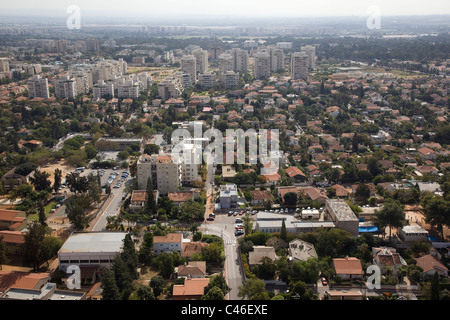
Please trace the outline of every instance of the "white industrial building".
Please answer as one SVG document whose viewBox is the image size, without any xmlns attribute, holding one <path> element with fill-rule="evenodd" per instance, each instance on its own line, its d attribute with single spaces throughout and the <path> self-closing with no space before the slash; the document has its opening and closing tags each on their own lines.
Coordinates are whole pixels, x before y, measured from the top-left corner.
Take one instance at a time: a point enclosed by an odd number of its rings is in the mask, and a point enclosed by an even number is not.
<svg viewBox="0 0 450 320">
<path fill-rule="evenodd" d="M 127 233 L 125 232 L 74 232 L 65 242 L 58 252 L 59 269 L 65 272 L 70 265 L 75 265 L 79 267 L 105 267 L 110 268 L 115 258 L 121 251 L 123 246 L 123 242 Z"/>
</svg>

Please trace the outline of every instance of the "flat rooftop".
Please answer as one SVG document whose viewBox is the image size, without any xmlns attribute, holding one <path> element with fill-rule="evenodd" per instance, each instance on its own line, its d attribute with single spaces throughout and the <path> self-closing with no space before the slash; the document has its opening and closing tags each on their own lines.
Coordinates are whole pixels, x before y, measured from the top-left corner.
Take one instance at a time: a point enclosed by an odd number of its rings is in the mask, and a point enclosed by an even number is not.
<svg viewBox="0 0 450 320">
<path fill-rule="evenodd" d="M 72 234 L 63 245 L 58 252 L 61 253 L 86 252 L 120 252 L 123 245 L 123 241 L 127 233 L 125 232 L 78 232 Z"/>
<path fill-rule="evenodd" d="M 326 200 L 326 205 L 332 210 L 334 215 L 336 216 L 339 221 L 359 221 L 355 214 L 353 212 L 349 205 L 343 200 L 331 199 Z"/>
</svg>

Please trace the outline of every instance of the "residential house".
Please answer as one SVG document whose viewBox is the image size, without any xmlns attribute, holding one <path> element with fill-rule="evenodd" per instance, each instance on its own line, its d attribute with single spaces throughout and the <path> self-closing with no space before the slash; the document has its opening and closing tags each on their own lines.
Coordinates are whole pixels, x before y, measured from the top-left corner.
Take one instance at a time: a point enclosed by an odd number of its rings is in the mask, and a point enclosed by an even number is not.
<svg viewBox="0 0 450 320">
<path fill-rule="evenodd" d="M 271 201 L 274 199 L 273 198 L 269 191 L 265 190 L 253 190 L 249 192 L 252 194 L 252 199 L 250 203 L 253 206 L 258 206 L 262 205 L 267 201 Z"/>
<path fill-rule="evenodd" d="M 261 260 L 266 257 L 269 258 L 273 261 L 274 261 L 278 259 L 274 247 L 266 246 L 254 246 L 253 248 L 254 250 L 249 252 L 249 266 L 252 267 L 252 266 L 261 264 Z"/>
<path fill-rule="evenodd" d="M 373 263 L 377 265 L 381 270 L 384 275 L 388 272 L 392 272 L 394 274 L 396 274 L 399 268 L 407 265 L 406 261 L 401 257 L 399 253 L 397 253 L 395 248 L 385 247 L 381 247 L 377 248 L 372 248 L 373 259 Z"/>
<path fill-rule="evenodd" d="M 183 285 L 173 285 L 173 291 L 172 295 L 174 300 L 200 300 L 204 293 L 204 289 L 209 285 L 210 279 L 208 278 L 193 278 L 187 277 Z"/>
<path fill-rule="evenodd" d="M 314 245 L 305 241 L 298 239 L 296 239 L 290 242 L 289 241 L 288 253 L 289 257 L 289 261 L 305 261 L 309 259 L 310 258 L 317 258 L 318 256 L 316 251 Z"/>
<path fill-rule="evenodd" d="M 332 264 L 334 269 L 337 276 L 344 280 L 349 280 L 362 279 L 364 274 L 360 260 L 354 257 L 347 257 L 343 258 L 336 258 L 332 260 Z"/>
<path fill-rule="evenodd" d="M 207 243 L 203 242 L 192 241 L 186 242 L 182 241 L 182 250 L 181 255 L 182 257 L 190 259 L 194 254 L 201 254 L 203 249 L 204 248 L 209 245 Z"/>
<path fill-rule="evenodd" d="M 177 277 L 182 278 L 205 278 L 207 273 L 206 272 L 206 261 L 191 261 L 186 264 L 182 265 L 179 266 L 176 271 Z"/>
<path fill-rule="evenodd" d="M 343 186 L 339 184 L 337 184 L 330 187 L 330 188 L 334 189 L 338 198 L 347 198 L 351 193 L 352 192 L 348 190 Z"/>
<path fill-rule="evenodd" d="M 132 190 L 132 195 L 130 199 L 130 203 L 129 210 L 133 212 L 138 211 L 142 209 L 146 206 L 148 200 L 147 191 L 143 190 Z M 155 191 L 154 192 L 154 198 L 156 203 L 158 202 L 159 194 L 158 190 L 157 190 Z"/>
<path fill-rule="evenodd" d="M 1 180 L 3 184 L 3 188 L 5 192 L 7 192 L 17 186 L 21 184 L 27 184 L 29 180 L 29 178 L 33 175 L 33 171 L 31 171 L 27 173 L 19 173 L 18 168 L 16 167 L 10 170 L 2 176 Z"/>
<path fill-rule="evenodd" d="M 286 174 L 296 182 L 302 182 L 306 180 L 306 176 L 299 168 L 295 166 L 288 167 L 290 168 L 285 169 Z"/>
<path fill-rule="evenodd" d="M 325 202 L 328 198 L 320 189 L 312 187 L 308 187 L 310 188 L 305 188 L 300 191 L 303 195 L 313 201 L 317 201 L 323 204 L 325 203 Z"/>
<path fill-rule="evenodd" d="M 171 252 L 176 251 L 181 254 L 180 255 L 182 254 L 182 250 L 183 236 L 181 233 L 168 233 L 167 235 L 163 236 L 154 236 L 153 243 L 153 249 L 154 255 L 157 255 L 166 252 L 173 253 Z"/>
<path fill-rule="evenodd" d="M 423 270 L 423 276 L 426 278 L 431 279 L 434 275 L 435 271 L 436 272 L 438 273 L 440 277 L 444 277 L 447 278 L 448 276 L 448 269 L 445 265 L 432 255 L 428 254 L 421 257 L 415 259 L 417 263 L 415 264 L 418 266 L 422 268 Z"/>
<path fill-rule="evenodd" d="M 437 156 L 437 153 L 433 150 L 427 147 L 421 147 L 423 148 L 419 148 L 417 151 L 420 157 L 425 160 L 435 160 Z"/>
<path fill-rule="evenodd" d="M 438 175 L 439 171 L 433 166 L 425 165 L 421 165 L 423 166 L 418 166 L 416 167 L 416 171 L 420 173 L 419 176 L 422 175 L 427 174 L 434 175 Z"/>
<path fill-rule="evenodd" d="M 176 192 L 170 192 L 168 193 L 168 197 L 172 202 L 180 207 L 181 205 L 190 200 L 194 200 L 195 193 L 193 192 L 195 191 L 180 191 Z"/>
</svg>

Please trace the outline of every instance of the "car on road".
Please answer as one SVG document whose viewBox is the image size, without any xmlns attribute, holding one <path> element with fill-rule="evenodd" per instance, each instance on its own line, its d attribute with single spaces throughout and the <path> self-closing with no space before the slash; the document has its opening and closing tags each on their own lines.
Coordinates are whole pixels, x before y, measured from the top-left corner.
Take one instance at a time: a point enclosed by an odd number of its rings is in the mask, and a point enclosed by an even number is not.
<svg viewBox="0 0 450 320">
<path fill-rule="evenodd" d="M 242 223 L 243 222 L 241 218 L 236 218 L 235 223 Z"/>
<path fill-rule="evenodd" d="M 244 234 L 244 231 L 242 230 L 236 230 L 235 232 L 235 236 L 239 236 Z"/>
<path fill-rule="evenodd" d="M 328 284 L 327 279 L 325 277 L 321 277 L 321 279 L 322 285 L 327 286 Z"/>
</svg>

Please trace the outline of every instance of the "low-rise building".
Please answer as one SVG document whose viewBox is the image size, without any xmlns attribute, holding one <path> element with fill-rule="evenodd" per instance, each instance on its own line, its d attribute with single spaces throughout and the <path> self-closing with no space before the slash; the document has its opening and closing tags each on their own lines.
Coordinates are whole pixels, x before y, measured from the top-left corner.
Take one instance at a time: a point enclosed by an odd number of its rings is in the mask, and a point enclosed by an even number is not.
<svg viewBox="0 0 450 320">
<path fill-rule="evenodd" d="M 316 251 L 314 245 L 308 242 L 298 239 L 296 239 L 290 242 L 289 243 L 288 253 L 289 255 L 289 261 L 305 261 L 309 259 L 310 258 L 318 258 L 318 256 Z"/>
<path fill-rule="evenodd" d="M 205 287 L 207 287 L 210 281 L 210 278 L 186 278 L 183 285 L 173 285 L 173 300 L 199 300 L 203 296 Z"/>
<path fill-rule="evenodd" d="M 76 265 L 80 267 L 95 267 L 99 268 L 104 267 L 110 268 L 117 255 L 122 251 L 123 242 L 127 233 L 125 232 L 99 231 L 101 232 L 74 232 L 71 235 L 62 246 L 58 252 L 59 270 L 66 271 L 68 266 L 72 265 Z"/>
<path fill-rule="evenodd" d="M 362 279 L 364 274 L 360 260 L 354 257 L 347 257 L 343 258 L 336 258 L 332 260 L 333 267 L 337 276 L 339 276 L 343 280 L 349 280 Z"/>
<path fill-rule="evenodd" d="M 173 251 L 177 251 L 181 256 L 182 252 L 183 235 L 179 233 L 170 233 L 165 236 L 154 236 L 153 243 L 153 249 L 154 255 L 158 255 L 162 253 L 167 252 L 172 253 Z"/>
<path fill-rule="evenodd" d="M 352 234 L 352 235 L 357 236 L 359 231 L 359 220 L 345 201 L 340 199 L 328 199 L 325 204 L 325 208 L 324 210 L 325 216 L 331 218 L 335 223 L 337 228 L 345 230 Z"/>
</svg>

